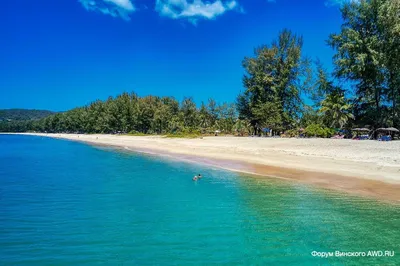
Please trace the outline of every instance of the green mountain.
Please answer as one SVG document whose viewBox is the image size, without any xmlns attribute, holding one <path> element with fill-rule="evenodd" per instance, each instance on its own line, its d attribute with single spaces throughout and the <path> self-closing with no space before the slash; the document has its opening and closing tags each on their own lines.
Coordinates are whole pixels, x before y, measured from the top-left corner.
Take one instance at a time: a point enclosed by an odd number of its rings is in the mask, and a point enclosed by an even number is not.
<svg viewBox="0 0 400 266">
<path fill-rule="evenodd" d="M 51 111 L 45 110 L 41 110 L 21 109 L 0 109 L 0 121 L 17 121 L 36 120 L 41 119 L 49 116 L 53 114 L 55 114 L 56 113 Z"/>
</svg>

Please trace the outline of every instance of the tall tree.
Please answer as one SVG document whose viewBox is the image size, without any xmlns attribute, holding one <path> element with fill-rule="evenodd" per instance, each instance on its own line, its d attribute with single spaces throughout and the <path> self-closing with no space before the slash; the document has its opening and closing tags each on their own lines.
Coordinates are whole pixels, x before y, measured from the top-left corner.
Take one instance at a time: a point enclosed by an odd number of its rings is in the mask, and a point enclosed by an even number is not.
<svg viewBox="0 0 400 266">
<path fill-rule="evenodd" d="M 303 41 L 302 37 L 294 34 L 288 30 L 283 30 L 280 34 L 278 40 L 273 41 L 271 45 L 265 45 L 255 49 L 255 57 L 246 57 L 243 62 L 243 66 L 246 71 L 243 81 L 245 91 L 238 96 L 237 101 L 237 107 L 241 118 L 248 119 L 254 128 L 255 132 L 261 127 L 276 127 L 284 129 L 291 128 L 299 117 L 302 105 L 301 93 L 306 90 L 310 80 L 309 61 L 305 58 L 303 58 L 301 53 Z"/>
<path fill-rule="evenodd" d="M 209 127 L 215 127 L 215 124 L 218 118 L 218 108 L 217 104 L 215 100 L 209 97 L 207 107 L 207 111 L 209 115 Z"/>
<path fill-rule="evenodd" d="M 385 92 L 385 67 L 384 44 L 382 36 L 382 30 L 379 19 L 379 11 L 385 0 L 363 0 L 359 1 L 351 1 L 343 6 L 342 11 L 343 22 L 340 33 L 331 35 L 328 42 L 337 52 L 334 57 L 335 69 L 335 76 L 355 82 L 356 84 L 354 93 L 356 97 L 356 109 L 369 110 L 373 111 L 367 116 L 372 118 L 367 122 L 375 127 L 380 127 L 383 123 L 384 118 L 382 105 L 384 100 Z"/>
<path fill-rule="evenodd" d="M 400 126 L 400 119 L 399 115 L 400 111 L 399 107 L 400 105 L 400 0 L 387 0 L 382 2 L 382 4 L 379 9 L 379 14 L 378 18 L 380 23 L 380 29 L 382 33 L 383 47 L 385 58 L 384 57 L 386 68 L 386 76 L 388 89 L 387 93 L 388 95 L 387 100 L 392 103 L 391 118 L 392 116 L 392 123 L 394 127 Z"/>
<path fill-rule="evenodd" d="M 311 98 L 314 103 L 315 107 L 320 107 L 321 103 L 327 96 L 329 94 L 339 89 L 334 84 L 327 71 L 319 60 L 317 60 L 316 63 L 316 76 L 311 93 Z"/>
<path fill-rule="evenodd" d="M 196 104 L 194 103 L 193 98 L 189 97 L 188 98 L 184 98 L 181 105 L 181 110 L 183 122 L 185 127 L 186 127 L 191 131 L 199 125 L 198 121 L 199 117 L 198 116 Z"/>
</svg>

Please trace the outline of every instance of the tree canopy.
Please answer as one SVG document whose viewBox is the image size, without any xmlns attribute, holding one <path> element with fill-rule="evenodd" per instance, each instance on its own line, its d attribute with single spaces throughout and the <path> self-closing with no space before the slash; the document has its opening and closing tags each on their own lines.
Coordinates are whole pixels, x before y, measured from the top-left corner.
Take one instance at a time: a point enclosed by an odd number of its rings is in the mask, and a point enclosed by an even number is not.
<svg viewBox="0 0 400 266">
<path fill-rule="evenodd" d="M 124 93 L 115 97 L 110 97 L 104 101 L 97 100 L 86 106 L 73 109 L 63 113 L 58 113 L 39 120 L 25 121 L 7 121 L 0 124 L 0 131 L 7 132 L 18 132 L 31 131 L 55 133 L 55 132 L 76 133 L 129 133 L 158 134 L 181 133 L 193 133 L 210 132 L 218 129 L 227 133 L 231 133 L 237 117 L 235 105 L 226 103 L 218 104 L 211 98 L 207 104 L 203 104 L 199 109 L 192 98 L 186 98 L 180 103 L 175 99 L 171 97 L 162 97 L 152 96 L 140 97 L 133 93 Z"/>
<path fill-rule="evenodd" d="M 246 57 L 243 62 L 246 73 L 243 78 L 243 83 L 246 90 L 238 96 L 237 103 L 239 113 L 241 118 L 248 119 L 255 130 L 264 127 L 279 129 L 289 129 L 294 127 L 301 114 L 302 106 L 302 101 L 301 94 L 306 88 L 307 83 L 309 80 L 309 62 L 306 58 L 302 57 L 302 52 L 303 38 L 285 29 L 279 34 L 279 38 L 268 45 L 264 45 L 254 50 L 254 57 Z"/>
<path fill-rule="evenodd" d="M 340 33 L 330 35 L 328 43 L 337 51 L 334 57 L 335 69 L 335 76 L 344 79 L 354 82 L 354 88 L 352 92 L 355 97 L 354 102 L 356 120 L 363 124 L 367 124 L 376 128 L 384 126 L 399 126 L 398 108 L 400 87 L 400 73 L 399 68 L 400 60 L 400 33 L 399 35 L 400 7 L 399 0 L 362 0 L 358 2 L 352 1 L 342 8 L 343 23 Z"/>
</svg>

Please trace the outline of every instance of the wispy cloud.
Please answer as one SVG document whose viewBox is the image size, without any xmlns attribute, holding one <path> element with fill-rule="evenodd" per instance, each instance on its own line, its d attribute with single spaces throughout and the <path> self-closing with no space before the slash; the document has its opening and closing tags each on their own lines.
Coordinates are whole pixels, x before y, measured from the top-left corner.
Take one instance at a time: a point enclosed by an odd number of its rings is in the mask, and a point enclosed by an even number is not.
<svg viewBox="0 0 400 266">
<path fill-rule="evenodd" d="M 332 6 L 341 6 L 347 3 L 354 2 L 358 3 L 361 1 L 359 0 L 325 0 L 325 6 L 329 7 Z M 267 2 L 274 3 L 277 1 L 275 0 L 266 0 Z"/>
<path fill-rule="evenodd" d="M 100 12 L 104 14 L 113 16 L 114 17 L 119 17 L 125 20 L 130 20 L 130 16 L 136 9 L 132 2 L 129 0 L 79 0 L 79 1 L 87 10 L 91 11 Z"/>
<path fill-rule="evenodd" d="M 359 0 L 326 0 L 325 3 L 326 6 L 341 6 L 347 3 L 354 2 L 358 3 L 361 1 Z"/>
<path fill-rule="evenodd" d="M 156 0 L 156 5 L 155 10 L 162 16 L 168 17 L 173 19 L 177 19 L 181 18 L 186 19 L 193 23 L 196 23 L 198 19 L 213 19 L 218 16 L 219 16 L 228 11 L 236 9 L 240 10 L 238 3 L 234 0 L 228 1 L 224 1 L 218 0 L 211 3 L 209 2 L 204 2 L 201 0 L 194 0 L 190 2 L 186 0 Z"/>
</svg>

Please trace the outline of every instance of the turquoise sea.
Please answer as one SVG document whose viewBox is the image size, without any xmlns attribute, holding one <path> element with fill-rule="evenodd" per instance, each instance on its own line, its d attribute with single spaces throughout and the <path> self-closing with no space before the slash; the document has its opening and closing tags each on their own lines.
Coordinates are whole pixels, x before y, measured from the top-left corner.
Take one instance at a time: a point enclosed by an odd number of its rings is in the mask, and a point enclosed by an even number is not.
<svg viewBox="0 0 400 266">
<path fill-rule="evenodd" d="M 40 137 L 7 135 L 0 135 L 0 265 L 400 265 L 400 207 L 277 179 L 258 179 L 197 164 L 176 161 L 155 156 L 102 147 L 95 147 L 81 143 Z M 311 255 L 313 251 L 320 252 L 349 252 L 390 251 L 386 255 L 339 257 L 334 256 L 323 258 Z M 196 183 L 191 180 L 192 175 L 200 173 L 205 177 Z"/>
</svg>

